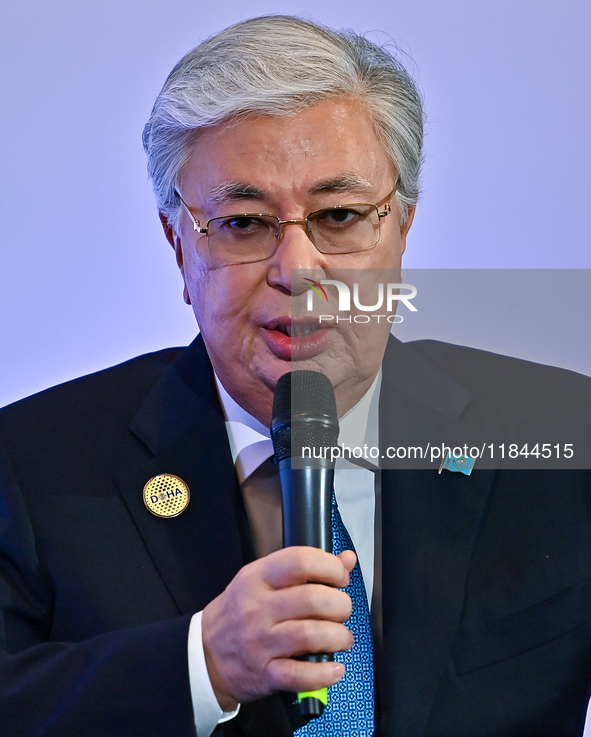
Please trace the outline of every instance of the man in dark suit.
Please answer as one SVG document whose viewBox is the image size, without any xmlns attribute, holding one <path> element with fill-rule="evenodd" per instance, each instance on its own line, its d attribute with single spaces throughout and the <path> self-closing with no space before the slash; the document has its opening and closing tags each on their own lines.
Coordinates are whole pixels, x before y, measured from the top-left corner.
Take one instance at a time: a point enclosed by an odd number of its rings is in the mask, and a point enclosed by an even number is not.
<svg viewBox="0 0 591 737">
<path fill-rule="evenodd" d="M 183 276 L 185 300 L 193 306 L 202 335 L 187 349 L 156 353 L 19 402 L 0 413 L 1 467 L 0 555 L 3 657 L 0 663 L 0 727 L 5 735 L 193 735 L 208 735 L 215 726 L 224 735 L 289 735 L 293 730 L 278 691 L 302 691 L 331 685 L 343 677 L 343 664 L 294 661 L 299 653 L 347 651 L 353 639 L 345 625 L 352 603 L 343 591 L 356 559 L 351 550 L 336 556 L 309 548 L 278 550 L 258 559 L 254 519 L 236 475 L 229 412 L 233 402 L 246 415 L 249 430 L 269 425 L 274 384 L 292 365 L 324 372 L 333 384 L 340 417 L 361 404 L 380 380 L 380 444 L 391 446 L 420 439 L 426 428 L 445 442 L 481 425 L 491 412 L 515 432 L 511 407 L 518 401 L 529 411 L 559 385 L 563 395 L 559 409 L 536 414 L 536 426 L 552 432 L 559 416 L 580 416 L 590 397 L 586 380 L 467 349 L 427 343 L 411 347 L 388 340 L 388 323 L 381 323 L 362 341 L 357 330 L 322 328 L 309 319 L 292 320 L 292 307 L 307 296 L 292 270 L 328 276 L 336 269 L 398 270 L 413 214 L 421 152 L 421 102 L 409 77 L 387 54 L 367 42 L 293 19 L 270 18 L 241 23 L 199 46 L 175 67 L 156 103 L 143 137 L 163 225 Z M 375 473 L 378 505 L 376 584 L 381 602 L 376 613 L 376 732 L 385 735 L 576 735 L 582 730 L 591 668 L 589 475 L 585 470 L 535 471 L 475 470 L 471 476 L 404 467 Z M 153 514 L 143 492 L 148 481 L 163 474 L 181 479 L 190 490 L 190 501 L 177 517 Z M 355 729 L 342 714 L 341 730 Z"/>
</svg>

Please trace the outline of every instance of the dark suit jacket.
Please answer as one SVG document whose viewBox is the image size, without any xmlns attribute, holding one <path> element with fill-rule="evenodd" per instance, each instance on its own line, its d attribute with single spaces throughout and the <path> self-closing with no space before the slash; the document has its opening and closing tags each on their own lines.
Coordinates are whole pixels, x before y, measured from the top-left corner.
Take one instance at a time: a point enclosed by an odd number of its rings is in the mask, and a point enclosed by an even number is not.
<svg viewBox="0 0 591 737">
<path fill-rule="evenodd" d="M 210 365 L 199 338 L 187 349 L 164 350 L 39 394 L 0 411 L 0 438 L 6 449 L 0 459 L 0 647 L 0 734 L 4 737 L 192 736 L 194 731 L 187 671 L 186 639 L 190 617 L 220 593 L 242 565 L 253 558 L 253 549 Z M 517 735 L 574 735 L 582 733 L 591 672 L 591 480 L 587 471 L 534 471 L 475 470 L 470 477 L 430 469 L 382 471 L 383 585 L 384 642 L 378 672 L 379 734 L 385 737 Z M 535 418 L 556 417 L 556 407 L 541 411 L 539 399 L 560 388 L 559 411 L 571 417 L 590 405 L 588 379 L 472 350 L 430 342 L 404 346 L 393 341 L 386 353 L 381 405 L 382 441 L 392 445 L 418 437 L 427 425 L 445 442 L 489 416 L 506 417 L 502 407 L 521 402 Z M 243 708 L 238 718 L 217 729 L 227 737 L 284 737 L 292 733 L 280 699 L 274 696 Z M 189 506 L 179 517 L 162 520 L 143 506 L 142 489 L 151 476 L 171 472 L 186 480 L 192 494 Z M 495 380 L 481 380 L 488 370 Z"/>
</svg>

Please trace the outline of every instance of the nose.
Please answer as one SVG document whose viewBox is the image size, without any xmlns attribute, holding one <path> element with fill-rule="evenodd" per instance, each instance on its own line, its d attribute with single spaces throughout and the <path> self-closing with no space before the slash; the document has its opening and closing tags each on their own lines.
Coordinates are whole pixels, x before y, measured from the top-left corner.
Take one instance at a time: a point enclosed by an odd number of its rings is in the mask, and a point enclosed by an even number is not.
<svg viewBox="0 0 591 737">
<path fill-rule="evenodd" d="M 292 270 L 318 271 L 326 269 L 325 256 L 318 251 L 308 236 L 306 221 L 302 219 L 291 219 L 289 220 L 281 221 L 278 247 L 270 260 L 267 281 L 270 286 L 278 287 L 295 294 L 305 291 L 306 287 L 299 284 L 302 280 L 297 278 L 292 282 Z"/>
</svg>

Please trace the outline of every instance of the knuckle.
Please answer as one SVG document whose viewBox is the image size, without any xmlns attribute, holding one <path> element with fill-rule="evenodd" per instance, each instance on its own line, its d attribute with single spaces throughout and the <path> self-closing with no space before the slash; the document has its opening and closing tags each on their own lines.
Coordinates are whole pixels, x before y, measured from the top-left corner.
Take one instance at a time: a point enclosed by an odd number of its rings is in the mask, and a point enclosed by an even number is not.
<svg viewBox="0 0 591 737">
<path fill-rule="evenodd" d="M 300 604 L 302 607 L 303 611 L 311 615 L 316 614 L 321 611 L 326 604 L 326 597 L 322 589 L 327 588 L 322 586 L 311 584 L 300 586 L 299 599 Z"/>
<path fill-rule="evenodd" d="M 291 620 L 283 623 L 277 627 L 275 646 L 276 654 L 288 658 L 301 655 L 313 651 L 319 640 L 319 632 L 322 622 L 315 620 Z"/>
<path fill-rule="evenodd" d="M 304 602 L 308 609 L 311 615 L 335 621 L 346 621 L 352 613 L 352 601 L 350 596 L 346 592 L 324 585 L 310 585 L 306 593 Z"/>
<path fill-rule="evenodd" d="M 277 643 L 280 653 L 286 657 L 290 657 L 297 654 L 302 651 L 302 647 L 305 647 L 305 638 L 304 634 L 305 628 L 305 622 L 300 620 L 290 620 L 283 623 L 278 629 Z"/>
<path fill-rule="evenodd" d="M 293 553 L 295 567 L 299 571 L 305 571 L 309 566 L 309 550 L 305 547 L 299 546 L 293 548 L 294 554 Z"/>
<path fill-rule="evenodd" d="M 298 678 L 299 670 L 297 661 L 287 658 L 272 660 L 268 667 L 268 679 L 272 690 L 298 690 L 300 678 Z"/>
</svg>

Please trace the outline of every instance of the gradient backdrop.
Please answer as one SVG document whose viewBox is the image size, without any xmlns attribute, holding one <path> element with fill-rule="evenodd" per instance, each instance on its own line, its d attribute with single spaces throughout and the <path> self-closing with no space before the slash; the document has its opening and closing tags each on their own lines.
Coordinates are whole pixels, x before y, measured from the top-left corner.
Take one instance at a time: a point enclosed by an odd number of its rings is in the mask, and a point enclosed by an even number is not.
<svg viewBox="0 0 591 737">
<path fill-rule="evenodd" d="M 169 248 L 161 234 L 146 176 L 140 134 L 157 92 L 176 59 L 204 38 L 230 23 L 266 12 L 299 14 L 338 27 L 350 27 L 384 43 L 392 38 L 413 60 L 412 67 L 425 96 L 428 115 L 424 191 L 410 241 L 405 265 L 414 268 L 590 268 L 589 229 L 591 162 L 591 104 L 589 99 L 591 18 L 588 0 L 445 0 L 289 0 L 191 2 L 187 0 L 105 0 L 90 4 L 81 0 L 24 0 L 4 5 L 0 27 L 0 55 L 2 59 L 0 201 L 2 229 L 0 260 L 0 405 L 65 380 L 161 347 L 189 342 L 196 331 L 191 311 L 181 300 L 181 283 Z M 578 341 L 588 341 L 584 318 Z"/>
</svg>

